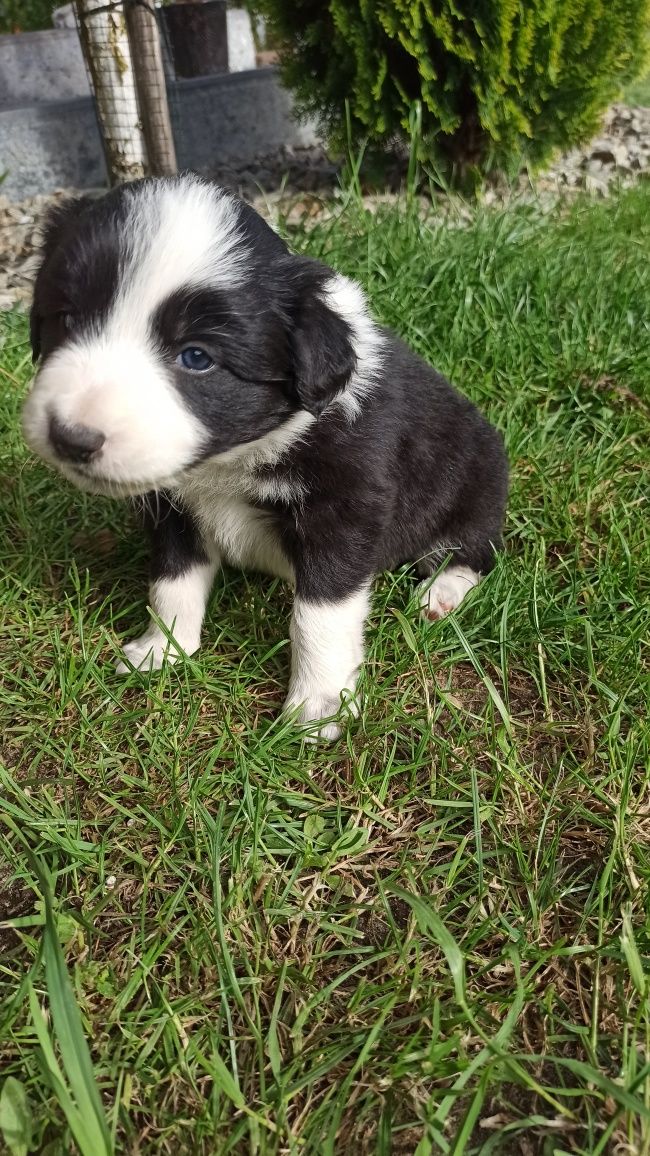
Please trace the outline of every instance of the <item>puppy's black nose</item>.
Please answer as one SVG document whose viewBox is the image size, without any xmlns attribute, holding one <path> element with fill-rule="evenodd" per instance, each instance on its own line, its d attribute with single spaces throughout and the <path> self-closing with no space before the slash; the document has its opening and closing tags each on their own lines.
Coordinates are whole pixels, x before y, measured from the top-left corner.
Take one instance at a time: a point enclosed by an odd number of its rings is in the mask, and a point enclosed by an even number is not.
<svg viewBox="0 0 650 1156">
<path fill-rule="evenodd" d="M 63 459 L 74 462 L 88 463 L 101 448 L 105 441 L 105 435 L 99 431 L 81 424 L 67 425 L 54 416 L 50 418 L 49 431 L 50 440 L 58 456 Z"/>
</svg>

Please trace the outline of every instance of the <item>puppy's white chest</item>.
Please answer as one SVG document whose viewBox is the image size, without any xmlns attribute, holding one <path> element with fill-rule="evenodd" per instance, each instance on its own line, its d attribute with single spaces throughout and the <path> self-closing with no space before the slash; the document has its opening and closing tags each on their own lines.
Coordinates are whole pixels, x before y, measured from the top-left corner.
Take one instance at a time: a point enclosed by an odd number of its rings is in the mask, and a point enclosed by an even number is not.
<svg viewBox="0 0 650 1156">
<path fill-rule="evenodd" d="M 293 578 L 292 569 L 282 551 L 272 516 L 251 506 L 243 500 L 227 496 L 217 498 L 211 508 L 202 511 L 202 521 L 204 526 L 209 529 L 219 551 L 230 564 L 246 569 L 258 569 L 285 578 Z"/>
<path fill-rule="evenodd" d="M 183 500 L 194 513 L 209 547 L 213 544 L 222 559 L 235 567 L 263 571 L 293 582 L 293 569 L 282 548 L 275 523 L 272 515 L 251 505 L 242 493 L 220 492 L 207 487 L 192 487 L 191 491 L 183 493 Z"/>
</svg>

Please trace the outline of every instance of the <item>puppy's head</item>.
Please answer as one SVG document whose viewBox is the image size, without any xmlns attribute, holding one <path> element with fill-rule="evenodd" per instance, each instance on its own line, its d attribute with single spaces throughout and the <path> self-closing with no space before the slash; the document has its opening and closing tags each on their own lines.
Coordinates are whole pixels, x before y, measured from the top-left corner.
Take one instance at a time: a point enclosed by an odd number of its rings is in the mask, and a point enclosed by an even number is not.
<svg viewBox="0 0 650 1156">
<path fill-rule="evenodd" d="M 337 398 L 352 417 L 364 386 L 359 367 L 372 343 L 373 328 L 359 288 L 320 264 L 290 254 L 282 241 L 250 207 L 211 183 L 187 173 L 177 178 L 139 181 L 115 190 L 99 200 L 82 199 L 66 203 L 52 215 L 44 233 L 43 261 L 36 283 L 30 326 L 34 356 L 42 361 L 22 416 L 26 440 L 35 451 L 83 488 L 118 494 L 135 494 L 175 484 L 196 464 L 209 458 L 238 455 L 285 430 L 287 444 Z"/>
</svg>

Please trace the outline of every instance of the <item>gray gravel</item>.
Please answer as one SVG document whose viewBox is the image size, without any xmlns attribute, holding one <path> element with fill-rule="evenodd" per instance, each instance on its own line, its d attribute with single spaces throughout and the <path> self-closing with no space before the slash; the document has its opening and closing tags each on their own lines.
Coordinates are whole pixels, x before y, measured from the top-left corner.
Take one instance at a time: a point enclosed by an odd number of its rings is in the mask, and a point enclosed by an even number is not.
<svg viewBox="0 0 650 1156">
<path fill-rule="evenodd" d="M 595 196 L 604 196 L 614 187 L 627 186 L 650 174 L 650 108 L 633 107 L 617 104 L 606 115 L 599 135 L 585 146 L 562 155 L 549 169 L 530 180 L 523 176 L 515 195 L 563 195 L 585 190 Z M 219 181 L 245 195 L 265 216 L 273 216 L 281 205 L 284 214 L 290 219 L 317 217 L 328 211 L 324 203 L 340 194 L 338 169 L 320 148 L 286 150 L 259 161 L 255 167 L 223 168 L 214 173 Z M 74 190 L 60 190 L 53 194 L 37 196 L 21 202 L 12 202 L 0 194 L 0 310 L 29 302 L 37 260 L 39 225 L 48 206 Z M 387 192 L 369 194 L 363 198 L 370 210 L 397 196 L 404 173 L 403 162 L 397 157 L 386 173 Z M 488 202 L 503 201 L 504 193 L 496 188 L 485 194 Z"/>
<path fill-rule="evenodd" d="M 634 107 L 618 104 L 613 106 L 606 115 L 599 136 L 582 148 L 574 149 L 560 157 L 540 179 L 560 189 L 578 190 L 583 189 L 596 194 L 607 194 L 612 184 L 628 186 L 650 171 L 650 108 Z"/>
<path fill-rule="evenodd" d="M 6 196 L 0 196 L 0 309 L 11 309 L 15 304 L 29 300 L 36 261 L 35 252 L 40 236 L 38 224 L 48 207 L 57 198 L 64 196 L 65 191 L 53 195 L 44 195 L 21 202 L 10 202 Z"/>
</svg>

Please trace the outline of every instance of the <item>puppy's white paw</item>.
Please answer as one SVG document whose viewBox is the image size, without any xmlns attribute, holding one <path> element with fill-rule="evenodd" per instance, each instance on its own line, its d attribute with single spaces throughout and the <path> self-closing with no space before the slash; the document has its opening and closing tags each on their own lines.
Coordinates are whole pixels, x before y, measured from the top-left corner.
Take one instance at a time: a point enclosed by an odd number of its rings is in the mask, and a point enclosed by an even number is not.
<svg viewBox="0 0 650 1156">
<path fill-rule="evenodd" d="M 123 647 L 124 656 L 129 661 L 119 660 L 115 667 L 117 674 L 130 674 L 133 668 L 147 672 L 158 670 L 167 662 L 173 663 L 183 656 L 181 651 L 187 654 L 191 654 L 199 648 L 199 642 L 190 641 L 187 647 L 180 642 L 170 641 L 162 632 L 158 631 L 154 634 L 147 633 Z"/>
<path fill-rule="evenodd" d="M 422 617 L 434 621 L 441 619 L 458 607 L 469 590 L 478 584 L 481 577 L 467 566 L 450 566 L 433 580 L 422 583 L 419 588 Z"/>
<path fill-rule="evenodd" d="M 341 726 L 334 718 L 341 708 L 341 699 L 316 693 L 306 697 L 291 693 L 284 704 L 284 712 L 292 716 L 297 728 L 309 728 L 309 733 L 305 734 L 305 741 L 315 742 L 319 739 L 333 741 L 341 735 Z M 356 715 L 358 711 L 358 705 L 351 699 L 346 702 L 346 707 Z"/>
<path fill-rule="evenodd" d="M 365 586 L 339 601 L 318 602 L 296 595 L 290 628 L 292 649 L 289 691 L 284 710 L 293 714 L 298 727 L 309 728 L 304 738 L 314 741 L 318 738 L 333 740 L 339 737 L 342 728 L 334 718 L 342 708 L 341 697 L 345 698 L 344 708 L 352 713 L 359 713 L 354 698 L 359 669 L 364 656 L 363 631 L 369 603 L 369 586 Z"/>
</svg>

